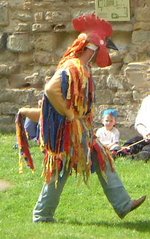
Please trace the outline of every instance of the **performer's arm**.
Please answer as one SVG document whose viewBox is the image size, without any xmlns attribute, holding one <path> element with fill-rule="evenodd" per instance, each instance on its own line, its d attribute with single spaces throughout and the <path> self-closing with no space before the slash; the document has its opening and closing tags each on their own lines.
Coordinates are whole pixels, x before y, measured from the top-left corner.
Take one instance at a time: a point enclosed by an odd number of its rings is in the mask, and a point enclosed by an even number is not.
<svg viewBox="0 0 150 239">
<path fill-rule="evenodd" d="M 39 121 L 40 113 L 41 109 L 39 108 L 28 108 L 22 107 L 24 108 L 20 108 L 18 112 L 19 113 L 23 116 L 30 118 L 32 121 L 37 122 Z"/>
<path fill-rule="evenodd" d="M 62 115 L 66 116 L 68 119 L 69 120 L 73 120 L 74 118 L 74 114 L 72 109 L 70 107 L 68 110 L 66 103 L 66 101 L 63 96 L 61 90 L 61 80 L 62 79 L 54 77 L 56 78 L 51 78 L 51 79 L 45 86 L 45 93 L 48 98 L 50 102 L 58 112 Z"/>
</svg>

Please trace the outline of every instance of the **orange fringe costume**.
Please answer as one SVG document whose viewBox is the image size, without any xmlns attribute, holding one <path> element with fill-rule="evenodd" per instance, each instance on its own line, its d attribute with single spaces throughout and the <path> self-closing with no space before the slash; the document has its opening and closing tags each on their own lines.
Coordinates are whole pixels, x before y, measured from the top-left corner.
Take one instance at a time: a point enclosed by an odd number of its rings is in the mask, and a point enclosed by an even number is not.
<svg viewBox="0 0 150 239">
<path fill-rule="evenodd" d="M 77 174 L 82 175 L 85 183 L 87 183 L 91 170 L 92 161 L 91 160 L 91 150 L 96 150 L 100 167 L 104 175 L 105 173 L 105 164 L 106 160 L 110 160 L 113 169 L 112 161 L 113 161 L 108 151 L 98 143 L 96 139 L 94 139 L 93 126 L 93 108 L 95 99 L 94 92 L 94 85 L 89 64 L 88 67 L 88 71 L 80 61 L 78 57 L 88 43 L 86 34 L 80 34 L 73 44 L 66 52 L 60 62 L 57 69 L 60 73 L 59 77 L 61 80 L 61 89 L 63 97 L 66 101 L 68 109 L 72 109 L 75 116 L 75 120 L 68 121 L 66 117 L 59 114 L 50 102 L 46 96 L 44 96 L 40 119 L 40 141 L 42 149 L 45 153 L 43 174 L 47 183 L 50 181 L 53 175 L 55 175 L 56 186 L 57 184 L 59 175 L 63 174 L 63 170 L 67 167 L 74 168 Z M 58 77 L 57 74 L 52 77 Z M 19 138 L 23 135 L 19 134 Z"/>
</svg>

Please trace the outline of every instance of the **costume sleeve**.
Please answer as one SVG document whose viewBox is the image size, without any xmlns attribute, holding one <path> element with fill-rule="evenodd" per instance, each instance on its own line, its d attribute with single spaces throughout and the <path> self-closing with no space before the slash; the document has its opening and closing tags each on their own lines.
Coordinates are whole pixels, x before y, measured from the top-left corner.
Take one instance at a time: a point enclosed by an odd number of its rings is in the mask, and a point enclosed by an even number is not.
<svg viewBox="0 0 150 239">
<path fill-rule="evenodd" d="M 35 122 L 38 122 L 39 121 L 40 113 L 41 109 L 39 108 L 21 108 L 20 110 L 19 108 L 19 113 L 23 116 L 27 117 L 31 120 Z"/>
<path fill-rule="evenodd" d="M 144 137 L 148 134 L 150 133 L 150 94 L 149 96 L 143 99 L 142 103 L 137 115 L 135 122 L 135 127 L 138 132 Z"/>
<path fill-rule="evenodd" d="M 74 113 L 72 108 L 69 108 L 68 109 L 66 100 L 62 91 L 62 80 L 60 75 L 59 74 L 55 74 L 51 79 L 45 86 L 45 93 L 48 98 L 48 99 L 53 106 L 56 110 L 56 111 L 62 115 L 67 117 L 69 121 L 74 119 Z"/>
</svg>

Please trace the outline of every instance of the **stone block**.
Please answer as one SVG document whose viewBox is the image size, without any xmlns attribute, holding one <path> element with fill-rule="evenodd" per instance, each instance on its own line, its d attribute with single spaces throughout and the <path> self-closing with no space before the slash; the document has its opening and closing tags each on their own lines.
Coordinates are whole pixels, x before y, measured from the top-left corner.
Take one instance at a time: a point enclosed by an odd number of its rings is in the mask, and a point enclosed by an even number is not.
<svg viewBox="0 0 150 239">
<path fill-rule="evenodd" d="M 126 111 L 125 109 L 126 115 L 126 120 L 130 126 L 132 125 L 134 126 L 136 115 L 137 117 L 137 112 L 139 108 L 139 101 L 138 104 L 134 102 L 129 102 L 131 103 L 126 104 Z"/>
<path fill-rule="evenodd" d="M 37 103 L 35 95 L 35 91 L 32 89 L 22 89 L 24 90 L 18 89 L 7 89 L 4 91 L 5 90 L 0 90 L 0 102 L 1 102 L 0 106 L 1 110 L 3 107 L 3 114 L 5 114 L 4 111 L 7 111 L 7 107 L 4 107 L 4 104 L 13 105 L 10 107 L 14 107 L 14 110 L 12 110 L 12 113 L 16 112 L 16 107 L 31 106 L 35 105 L 35 101 L 37 106 Z M 19 106 L 16 106 L 17 105 Z M 10 111 L 11 113 L 11 110 Z"/>
<path fill-rule="evenodd" d="M 16 74 L 12 74 L 9 80 L 10 87 L 13 88 L 20 88 L 29 87 L 28 83 L 27 85 L 25 81 L 26 74 L 24 73 L 20 73 L 20 75 L 17 71 Z"/>
<path fill-rule="evenodd" d="M 106 91 L 102 90 L 96 90 L 96 103 L 99 104 L 109 104 L 107 105 L 113 104 L 114 92 L 108 89 L 104 90 Z"/>
<path fill-rule="evenodd" d="M 72 19 L 78 17 L 82 15 L 88 14 L 92 14 L 90 13 L 95 11 L 92 11 L 94 10 L 93 7 L 91 11 L 91 8 L 89 7 L 81 7 L 83 8 L 77 7 L 71 7 L 71 13 Z M 76 4 L 76 2 L 73 3 Z M 87 6 L 87 3 L 86 4 Z"/>
<path fill-rule="evenodd" d="M 32 24 L 32 31 L 35 32 L 44 32 L 48 31 L 48 32 L 52 30 L 52 26 L 48 23 L 34 23 L 36 24 Z"/>
<path fill-rule="evenodd" d="M 150 44 L 150 31 L 146 31 L 140 30 L 138 31 L 133 31 L 132 38 L 132 43 L 136 44 L 140 44 L 140 45 L 145 42 L 147 43 L 148 41 Z"/>
<path fill-rule="evenodd" d="M 33 64 L 33 60 L 34 62 L 33 57 L 33 56 L 32 52 L 27 52 L 29 53 L 20 53 L 18 57 L 18 60 L 19 64 L 26 65 Z"/>
<path fill-rule="evenodd" d="M 11 115 L 15 115 L 17 113 L 18 109 L 18 105 L 15 104 L 11 102 L 3 102 L 1 103 L 0 104 L 0 114 L 3 115 L 7 115 L 5 116 Z"/>
<path fill-rule="evenodd" d="M 149 22 L 150 20 L 150 5 L 149 7 L 145 6 L 143 8 L 141 7 L 135 8 L 135 17 L 136 21 L 138 21 Z"/>
<path fill-rule="evenodd" d="M 28 51 L 32 50 L 32 40 L 30 35 L 26 33 L 16 33 L 14 34 L 9 36 L 8 39 L 7 48 L 12 51 L 15 52 L 30 52 Z"/>
<path fill-rule="evenodd" d="M 141 100 L 141 95 L 137 90 L 133 90 L 133 100 L 136 101 L 140 102 Z"/>
<path fill-rule="evenodd" d="M 54 24 L 56 23 L 60 23 L 69 22 L 71 19 L 70 11 L 47 11 L 45 14 L 45 20 Z"/>
<path fill-rule="evenodd" d="M 126 52 L 128 48 L 130 43 L 131 43 L 131 40 L 132 32 L 120 31 L 118 31 L 114 33 L 113 38 L 114 39 L 112 39 L 115 44 L 119 50 L 119 52 L 115 52 L 119 55 L 124 54 L 125 50 Z"/>
<path fill-rule="evenodd" d="M 24 1 L 23 5 L 23 9 L 26 10 L 31 10 L 32 8 L 32 0 L 28 0 Z"/>
<path fill-rule="evenodd" d="M 93 79 L 96 85 L 96 90 L 98 91 L 104 89 L 108 88 L 107 87 L 107 75 L 101 74 L 99 75 L 93 75 Z"/>
<path fill-rule="evenodd" d="M 66 32 L 70 29 L 70 25 L 68 24 L 56 24 L 53 29 L 55 33 L 56 32 Z"/>
<path fill-rule="evenodd" d="M 144 61 L 146 62 L 133 62 L 129 64 L 128 65 L 126 69 L 126 72 L 128 70 L 132 70 L 137 71 L 139 69 L 141 71 L 148 71 L 150 68 L 150 62 L 148 61 Z"/>
<path fill-rule="evenodd" d="M 0 35 L 0 50 L 4 50 L 6 48 L 7 42 L 7 33 L 3 33 L 1 34 Z"/>
<path fill-rule="evenodd" d="M 117 31 L 117 32 L 121 31 L 119 32 L 131 32 L 133 29 L 133 25 L 130 23 L 126 23 L 116 22 L 118 23 L 113 23 L 112 28 L 113 26 L 113 32 Z"/>
<path fill-rule="evenodd" d="M 107 79 L 107 85 L 109 89 L 115 90 L 120 89 L 118 90 L 123 89 L 124 89 L 124 83 L 123 85 L 124 81 L 124 78 L 120 75 L 121 76 L 115 75 L 109 75 Z"/>
<path fill-rule="evenodd" d="M 0 75 L 9 75 L 9 66 L 5 64 L 1 64 L 0 67 Z"/>
<path fill-rule="evenodd" d="M 95 6 L 95 1 L 93 0 L 89 1 L 85 0 L 79 1 L 70 0 L 69 3 L 70 3 L 70 7 L 73 8 L 82 8 L 86 9 L 87 7 L 91 6 L 92 10 Z"/>
<path fill-rule="evenodd" d="M 57 63 L 59 59 L 59 57 L 54 54 L 49 53 L 44 51 L 37 51 L 39 52 L 34 52 L 34 61 L 39 64 L 42 65 L 52 65 Z"/>
<path fill-rule="evenodd" d="M 57 37 L 56 33 L 46 33 L 44 34 L 40 34 L 36 35 L 36 37 L 34 41 L 34 48 L 37 50 L 41 50 L 47 52 L 45 51 L 50 52 L 54 52 L 56 50 L 58 43 L 58 35 Z"/>
<path fill-rule="evenodd" d="M 125 104 L 126 104 L 126 100 L 123 98 L 120 99 L 119 97 L 114 97 L 113 100 L 112 104 L 120 105 L 121 106 Z"/>
<path fill-rule="evenodd" d="M 119 74 L 123 65 L 123 63 L 120 63 L 116 62 L 118 63 L 113 63 L 109 68 L 109 74 L 115 74 L 115 75 Z"/>
<path fill-rule="evenodd" d="M 9 88 L 9 83 L 8 78 L 0 77 L 0 89 L 4 89 Z"/>
<path fill-rule="evenodd" d="M 120 63 L 122 61 L 122 57 L 120 53 L 117 51 L 112 51 L 114 52 L 110 53 L 110 55 L 112 63 Z"/>
<path fill-rule="evenodd" d="M 136 0 L 138 1 L 134 1 L 135 10 L 137 8 L 142 8 L 146 5 L 148 5 L 146 4 L 150 1 L 148 0 L 143 0 L 145 1 L 141 0 Z"/>
<path fill-rule="evenodd" d="M 19 66 L 16 64 L 6 64 L 8 65 L 4 64 L 0 64 L 0 76 L 8 76 L 12 74 L 17 70 Z"/>
<path fill-rule="evenodd" d="M 55 11 L 59 9 L 60 10 L 62 10 L 68 8 L 68 12 L 69 11 L 70 3 L 68 3 L 68 0 L 58 0 L 60 1 L 52 0 L 46 0 L 45 2 L 45 0 L 41 2 L 40 0 L 36 0 L 34 4 L 34 8 L 37 9 L 44 9 L 49 10 L 47 9 Z"/>
<path fill-rule="evenodd" d="M 138 71 L 140 70 L 134 71 L 131 70 L 131 71 L 126 70 L 126 75 L 129 81 L 132 85 L 136 85 L 136 89 L 137 87 L 141 87 L 143 85 L 143 81 L 146 83 L 144 79 L 146 78 L 146 73 L 144 72 Z"/>
<path fill-rule="evenodd" d="M 14 121 L 14 117 L 5 115 L 3 116 L 1 116 L 0 119 L 0 124 L 6 125 L 14 123 L 13 119 Z"/>
<path fill-rule="evenodd" d="M 120 101 L 119 105 L 122 104 L 126 105 L 128 103 L 129 103 L 129 105 L 132 100 L 133 102 L 132 91 L 133 90 L 125 91 L 121 89 L 122 90 L 119 89 L 115 94 L 114 100 L 116 98 L 118 98 Z M 117 103 L 115 102 L 114 102 L 115 104 Z"/>
<path fill-rule="evenodd" d="M 4 65 L 4 62 L 9 64 L 11 62 L 15 63 L 17 60 L 16 54 L 14 52 L 6 50 L 1 50 L 0 57 L 0 64 L 3 63 Z"/>
<path fill-rule="evenodd" d="M 0 2 L 0 26 L 7 26 L 9 23 L 8 8 L 8 3 L 4 1 Z"/>
<path fill-rule="evenodd" d="M 95 65 L 97 67 L 93 67 L 92 70 L 92 74 L 95 75 L 109 75 L 109 73 L 110 67 L 108 67 L 102 68 L 98 67 Z"/>
<path fill-rule="evenodd" d="M 34 15 L 34 19 L 35 23 L 38 23 L 43 21 L 44 19 L 44 12 L 42 11 L 40 12 L 36 12 Z"/>
<path fill-rule="evenodd" d="M 25 82 L 31 86 L 29 87 L 42 86 L 43 85 L 42 76 L 37 72 L 36 72 L 31 75 L 25 77 Z"/>
<path fill-rule="evenodd" d="M 20 23 L 16 26 L 15 31 L 18 32 L 30 32 L 31 27 L 29 23 Z"/>
<path fill-rule="evenodd" d="M 131 63 L 126 67 L 124 71 L 127 78 L 129 82 L 132 86 L 135 86 L 135 89 L 145 88 L 146 89 L 150 87 L 149 78 L 149 72 L 148 74 L 150 67 L 150 63 L 148 62 L 134 62 L 136 63 Z"/>
<path fill-rule="evenodd" d="M 139 30 L 150 31 L 150 22 L 136 22 L 133 27 L 133 30 Z"/>
<path fill-rule="evenodd" d="M 24 3 L 26 1 L 24 0 L 12 0 L 14 1 L 9 1 L 10 3 L 8 4 L 12 7 L 15 7 L 19 5 Z"/>
<path fill-rule="evenodd" d="M 134 57 L 131 53 L 130 51 L 129 53 L 128 53 L 124 56 L 123 61 L 125 64 L 128 64 L 134 61 Z"/>
<path fill-rule="evenodd" d="M 16 11 L 18 12 L 14 12 L 13 19 L 18 19 L 19 21 L 26 22 L 31 22 L 32 20 L 32 14 L 28 13 L 20 12 Z"/>
</svg>

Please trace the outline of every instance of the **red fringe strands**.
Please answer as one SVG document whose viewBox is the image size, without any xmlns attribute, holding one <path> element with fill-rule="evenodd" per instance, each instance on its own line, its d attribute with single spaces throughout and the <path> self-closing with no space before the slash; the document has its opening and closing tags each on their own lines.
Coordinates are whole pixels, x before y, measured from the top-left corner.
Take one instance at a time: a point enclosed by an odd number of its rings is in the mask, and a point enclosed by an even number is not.
<svg viewBox="0 0 150 239">
<path fill-rule="evenodd" d="M 72 46 L 68 47 L 67 51 L 65 53 L 59 63 L 58 68 L 60 68 L 68 59 L 72 59 L 74 57 L 78 57 L 79 53 L 80 55 L 81 53 L 86 45 L 87 45 L 87 38 L 86 34 L 80 34 L 78 38 L 73 42 Z"/>
<path fill-rule="evenodd" d="M 24 127 L 23 116 L 22 118 L 21 114 L 17 114 L 16 121 L 16 135 L 18 144 L 19 152 L 19 173 L 21 173 L 23 172 L 23 168 L 24 162 L 26 163 L 28 167 L 32 169 L 34 171 L 35 169 L 32 157 L 30 153 L 29 146 L 26 133 Z"/>
<path fill-rule="evenodd" d="M 99 144 L 96 140 L 94 140 L 93 145 L 93 147 L 97 153 L 98 160 L 100 168 L 102 172 L 105 172 L 106 168 L 106 164 L 104 154 L 102 151 L 102 150 Z"/>
<path fill-rule="evenodd" d="M 107 178 L 105 173 L 106 171 L 106 161 L 107 159 L 110 163 L 112 172 L 113 171 L 115 171 L 114 165 L 114 161 L 111 155 L 111 152 L 105 147 L 96 139 L 93 140 L 93 146 L 92 144 L 93 149 L 97 152 L 97 156 L 99 164 L 99 166 L 100 168 L 104 179 L 107 181 Z"/>
</svg>

